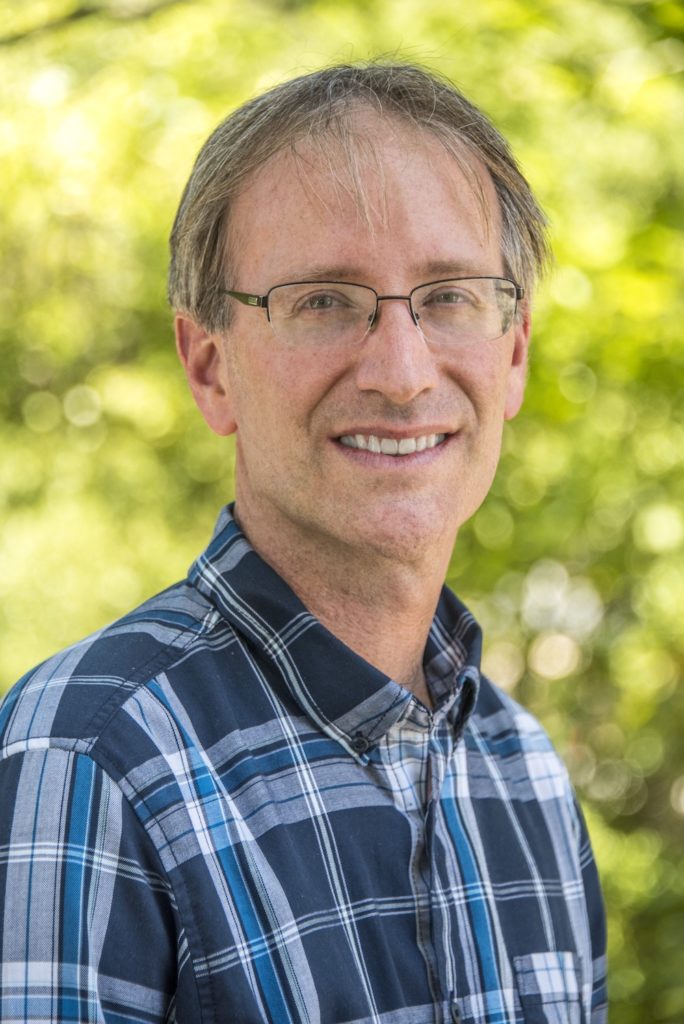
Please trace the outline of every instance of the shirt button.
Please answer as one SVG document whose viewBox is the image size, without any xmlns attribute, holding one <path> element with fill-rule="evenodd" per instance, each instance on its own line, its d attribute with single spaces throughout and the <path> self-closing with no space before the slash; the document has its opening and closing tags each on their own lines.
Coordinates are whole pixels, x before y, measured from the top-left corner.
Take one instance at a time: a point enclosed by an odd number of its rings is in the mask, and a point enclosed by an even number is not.
<svg viewBox="0 0 684 1024">
<path fill-rule="evenodd" d="M 370 749 L 371 744 L 368 738 L 361 733 L 357 733 L 353 737 L 351 741 L 352 748 L 358 753 L 365 753 Z"/>
<path fill-rule="evenodd" d="M 462 1024 L 462 1017 L 460 1009 L 458 1003 L 452 1003 L 451 1010 L 451 1019 L 454 1024 Z"/>
</svg>

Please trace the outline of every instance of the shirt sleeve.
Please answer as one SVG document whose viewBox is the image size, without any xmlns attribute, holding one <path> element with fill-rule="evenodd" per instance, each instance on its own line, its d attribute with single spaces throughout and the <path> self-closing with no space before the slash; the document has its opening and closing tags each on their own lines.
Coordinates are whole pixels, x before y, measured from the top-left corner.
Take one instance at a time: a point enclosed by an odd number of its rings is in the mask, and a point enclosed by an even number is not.
<svg viewBox="0 0 684 1024">
<path fill-rule="evenodd" d="M 64 749 L 44 748 L 13 753 L 0 762 L 0 1020 L 68 1024 L 97 1021 L 152 1024 L 172 1018 L 177 969 L 177 927 L 172 895 L 149 839 L 117 785 L 89 756 Z"/>
<path fill-rule="evenodd" d="M 599 878 L 584 817 L 578 803 L 576 806 L 580 827 L 579 836 L 579 853 L 589 925 L 592 955 L 593 982 L 591 1004 L 591 1024 L 605 1024 L 607 1019 L 606 950 L 606 928 L 605 911 Z"/>
</svg>

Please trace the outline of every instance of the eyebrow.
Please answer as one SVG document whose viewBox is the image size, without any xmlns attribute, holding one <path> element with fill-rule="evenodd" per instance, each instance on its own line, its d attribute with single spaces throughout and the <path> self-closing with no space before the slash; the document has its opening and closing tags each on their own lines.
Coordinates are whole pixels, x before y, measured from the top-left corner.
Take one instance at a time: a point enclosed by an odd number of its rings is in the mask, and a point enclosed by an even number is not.
<svg viewBox="0 0 684 1024">
<path fill-rule="evenodd" d="M 434 260 L 413 268 L 415 277 L 423 281 L 470 276 L 486 276 L 499 275 L 504 272 L 476 264 L 455 260 Z M 362 283 L 362 279 L 368 275 L 363 273 L 358 265 L 350 264 L 337 264 L 333 265 L 311 265 L 299 273 L 293 270 L 290 280 L 309 281 L 345 281 Z"/>
<path fill-rule="evenodd" d="M 440 260 L 436 261 L 431 261 L 421 267 L 421 271 L 431 275 L 450 277 L 471 276 L 475 277 L 480 276 L 488 276 L 501 273 L 500 271 L 474 263 L 455 260 L 451 260 L 445 261 Z"/>
<path fill-rule="evenodd" d="M 345 280 L 354 281 L 359 275 L 359 268 L 349 264 L 341 264 L 337 265 L 316 265 L 310 266 L 298 273 L 292 272 L 296 274 L 293 280 L 312 281 L 326 281 Z"/>
</svg>

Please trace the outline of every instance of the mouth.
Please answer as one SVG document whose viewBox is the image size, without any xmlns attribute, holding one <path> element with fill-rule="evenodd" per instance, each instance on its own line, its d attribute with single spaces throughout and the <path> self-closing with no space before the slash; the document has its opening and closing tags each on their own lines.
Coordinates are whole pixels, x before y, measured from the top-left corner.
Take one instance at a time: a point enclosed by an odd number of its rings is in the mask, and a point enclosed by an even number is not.
<svg viewBox="0 0 684 1024">
<path fill-rule="evenodd" d="M 444 443 L 449 435 L 445 433 L 434 433 L 398 439 L 374 435 L 356 434 L 343 435 L 336 439 L 340 444 L 348 448 L 370 452 L 374 454 L 386 455 L 398 457 L 409 455 L 433 449 Z"/>
</svg>

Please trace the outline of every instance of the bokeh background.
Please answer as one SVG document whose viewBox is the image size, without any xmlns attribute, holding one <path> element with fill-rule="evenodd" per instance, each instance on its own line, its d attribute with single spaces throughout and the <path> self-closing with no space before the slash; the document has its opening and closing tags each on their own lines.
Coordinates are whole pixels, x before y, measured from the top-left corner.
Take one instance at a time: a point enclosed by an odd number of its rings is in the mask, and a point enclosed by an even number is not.
<svg viewBox="0 0 684 1024">
<path fill-rule="evenodd" d="M 684 701 L 681 685 L 684 656 L 684 219 L 684 8 L 680 2 L 612 2 L 601 0 L 101 0 L 84 5 L 67 0 L 0 1 L 0 690 L 45 655 L 107 622 L 182 575 L 208 538 L 219 506 L 231 497 L 233 448 L 210 435 L 195 410 L 175 359 L 164 285 L 168 229 L 196 151 L 214 124 L 239 102 L 282 79 L 336 61 L 384 55 L 418 60 L 448 75 L 481 105 L 509 137 L 550 218 L 557 267 L 538 295 L 527 406 L 507 431 L 502 465 L 490 497 L 458 541 L 449 579 L 486 627 L 488 671 L 544 721 L 569 766 L 587 815 L 603 879 L 609 916 L 612 1019 L 620 1024 L 684 1023 Z"/>
</svg>

